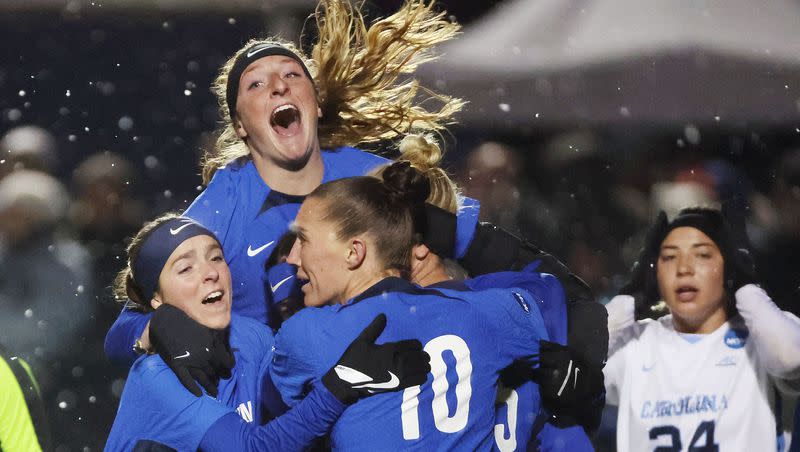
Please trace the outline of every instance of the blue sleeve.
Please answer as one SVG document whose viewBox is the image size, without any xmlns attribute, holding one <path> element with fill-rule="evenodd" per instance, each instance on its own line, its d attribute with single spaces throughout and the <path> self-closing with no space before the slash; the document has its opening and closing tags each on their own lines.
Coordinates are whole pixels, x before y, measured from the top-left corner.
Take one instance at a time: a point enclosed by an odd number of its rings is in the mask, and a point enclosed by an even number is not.
<svg viewBox="0 0 800 452">
<path fill-rule="evenodd" d="M 497 343 L 498 355 L 510 363 L 515 360 L 531 357 L 539 352 L 539 340 L 549 338 L 539 307 L 540 302 L 530 293 L 526 290 L 518 288 L 474 292 L 477 299 L 474 305 L 481 313 L 491 331 L 488 331 Z"/>
<path fill-rule="evenodd" d="M 513 272 L 501 272 L 482 275 L 466 281 L 467 285 L 474 290 L 483 290 L 493 288 L 511 288 L 518 287 L 526 290 L 538 301 L 537 305 L 548 333 L 549 340 L 563 345 L 567 344 L 568 319 L 566 297 L 563 286 L 555 276 L 545 273 L 535 272 L 538 262 L 528 265 L 523 271 Z"/>
<path fill-rule="evenodd" d="M 547 422 L 538 435 L 539 446 L 538 450 L 542 452 L 585 452 L 592 452 L 595 450 L 589 438 L 582 427 L 578 425 L 562 428 L 557 427 Z"/>
<path fill-rule="evenodd" d="M 120 403 L 118 412 L 106 446 L 107 451 L 130 450 L 129 445 L 141 439 L 148 439 L 177 450 L 196 450 L 208 429 L 221 417 L 235 411 L 205 394 L 198 398 L 186 390 L 160 357 L 154 355 L 140 358 L 131 369 Z"/>
<path fill-rule="evenodd" d="M 457 221 L 455 247 L 455 259 L 460 259 L 464 257 L 474 237 L 475 231 L 479 221 L 480 203 L 477 199 L 465 197 L 461 201 L 461 206 L 457 215 Z"/>
<path fill-rule="evenodd" d="M 245 422 L 234 412 L 221 417 L 207 430 L 200 444 L 199 450 L 206 452 L 237 451 L 301 451 L 309 447 L 316 438 L 327 433 L 346 407 L 321 384 L 315 386 L 313 391 L 301 402 L 283 415 L 262 426 L 258 426 Z"/>
<path fill-rule="evenodd" d="M 144 313 L 130 309 L 125 307 L 107 333 L 104 344 L 105 352 L 109 360 L 115 364 L 130 367 L 139 356 L 132 349 L 135 342 L 142 334 L 153 313 Z"/>
<path fill-rule="evenodd" d="M 563 345 L 567 345 L 567 310 L 565 294 L 563 287 L 555 276 L 548 274 L 531 273 L 522 282 L 521 287 L 538 296 L 541 302 L 539 306 L 545 326 L 549 335 L 549 340 Z"/>
<path fill-rule="evenodd" d="M 270 375 L 275 388 L 279 391 L 285 404 L 291 407 L 300 402 L 308 391 L 313 381 L 324 373 L 319 367 L 320 360 L 316 355 L 317 345 L 308 343 L 315 335 L 307 332 L 308 326 L 314 322 L 318 308 L 306 308 L 297 313 L 284 323 L 276 335 Z"/>
<path fill-rule="evenodd" d="M 237 163 L 231 163 L 217 171 L 205 189 L 192 203 L 183 214 L 195 220 L 214 233 L 220 242 L 224 243 L 230 226 L 232 222 L 231 218 L 238 200 L 236 179 L 233 173 L 240 170 Z"/>
</svg>

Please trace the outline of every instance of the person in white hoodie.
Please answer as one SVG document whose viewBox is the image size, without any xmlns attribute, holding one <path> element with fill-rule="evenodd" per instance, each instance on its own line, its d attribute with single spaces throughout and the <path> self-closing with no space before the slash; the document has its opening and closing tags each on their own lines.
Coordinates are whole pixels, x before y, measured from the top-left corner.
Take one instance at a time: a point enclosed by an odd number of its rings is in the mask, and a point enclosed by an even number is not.
<svg viewBox="0 0 800 452">
<path fill-rule="evenodd" d="M 756 284 L 755 270 L 746 250 L 737 248 L 729 226 L 719 211 L 705 208 L 688 208 L 680 211 L 670 222 L 662 212 L 649 234 L 629 282 L 607 306 L 609 313 L 609 359 L 604 370 L 608 404 L 618 406 L 617 451 L 687 451 L 780 450 L 784 449 L 775 414 L 776 400 L 781 392 L 794 395 L 800 393 L 800 318 L 779 309 L 764 290 Z M 663 301 L 670 313 L 657 319 L 635 319 L 651 316 L 658 301 Z"/>
</svg>

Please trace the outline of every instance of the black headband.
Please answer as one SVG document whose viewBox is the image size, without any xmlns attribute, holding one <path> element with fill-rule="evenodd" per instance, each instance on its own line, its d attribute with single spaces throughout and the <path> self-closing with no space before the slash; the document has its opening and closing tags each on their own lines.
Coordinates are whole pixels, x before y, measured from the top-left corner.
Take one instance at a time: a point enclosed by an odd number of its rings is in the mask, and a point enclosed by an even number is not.
<svg viewBox="0 0 800 452">
<path fill-rule="evenodd" d="M 425 203 L 425 226 L 422 235 L 422 242 L 437 255 L 444 258 L 453 258 L 455 254 L 456 242 L 457 218 L 455 214 L 428 203 Z"/>
<path fill-rule="evenodd" d="M 663 240 L 669 232 L 679 227 L 692 227 L 701 231 L 709 237 L 717 246 L 723 254 L 728 251 L 728 247 L 731 239 L 729 230 L 721 215 L 715 212 L 713 213 L 683 213 L 674 218 L 669 224 L 665 236 L 661 239 Z M 722 256 L 727 259 L 730 256 Z"/>
<path fill-rule="evenodd" d="M 725 277 L 726 281 L 732 277 L 731 266 L 736 249 L 733 235 L 727 222 L 720 212 L 712 209 L 698 208 L 688 208 L 680 211 L 676 217 L 669 221 L 663 211 L 659 215 L 646 240 L 646 246 L 648 250 L 648 256 L 644 262 L 640 262 L 641 265 L 649 266 L 645 283 L 645 296 L 647 300 L 656 300 L 660 299 L 656 274 L 656 265 L 662 244 L 671 231 L 680 227 L 691 227 L 701 231 L 711 239 L 719 249 L 725 263 Z"/>
<path fill-rule="evenodd" d="M 232 122 L 236 114 L 236 104 L 241 76 L 244 71 L 252 62 L 265 57 L 278 55 L 291 58 L 298 62 L 302 68 L 305 74 L 313 83 L 313 79 L 310 74 L 302 58 L 292 51 L 285 47 L 274 43 L 260 43 L 254 45 L 239 55 L 228 75 L 226 90 L 226 101 Z"/>
</svg>

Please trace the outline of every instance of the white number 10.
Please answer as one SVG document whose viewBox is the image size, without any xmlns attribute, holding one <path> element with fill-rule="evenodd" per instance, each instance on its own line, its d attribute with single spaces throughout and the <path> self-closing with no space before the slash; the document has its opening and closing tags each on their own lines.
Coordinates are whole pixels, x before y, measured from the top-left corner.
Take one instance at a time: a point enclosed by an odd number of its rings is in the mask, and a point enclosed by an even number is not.
<svg viewBox="0 0 800 452">
<path fill-rule="evenodd" d="M 469 403 L 472 393 L 470 378 L 472 370 L 469 348 L 463 339 L 454 335 L 443 335 L 433 339 L 424 346 L 424 350 L 431 356 L 431 372 L 433 376 L 432 388 L 433 392 L 432 409 L 435 425 L 438 430 L 445 433 L 455 433 L 465 428 L 468 422 L 469 408 Z M 420 438 L 420 432 L 418 408 L 419 402 L 420 386 L 413 386 L 404 390 L 401 412 L 403 434 L 404 440 L 414 440 Z M 454 355 L 456 363 L 456 373 L 458 380 L 455 388 L 456 400 L 456 408 L 453 416 L 449 416 L 449 409 L 446 398 L 449 387 L 446 377 L 447 367 L 444 361 L 443 354 L 447 349 Z"/>
</svg>

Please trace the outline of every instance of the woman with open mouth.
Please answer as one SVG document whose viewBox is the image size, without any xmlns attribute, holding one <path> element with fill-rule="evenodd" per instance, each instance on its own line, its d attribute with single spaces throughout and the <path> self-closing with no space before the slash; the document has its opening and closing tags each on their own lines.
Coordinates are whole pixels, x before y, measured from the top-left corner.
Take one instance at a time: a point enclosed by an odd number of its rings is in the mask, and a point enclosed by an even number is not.
<svg viewBox="0 0 800 452">
<path fill-rule="evenodd" d="M 782 450 L 782 429 L 776 429 L 776 401 L 781 393 L 800 394 L 800 319 L 776 306 L 765 291 L 757 285 L 755 271 L 746 250 L 737 247 L 730 228 L 719 211 L 705 208 L 686 208 L 669 222 L 662 212 L 649 234 L 630 281 L 608 306 L 610 335 L 609 359 L 604 371 L 608 403 L 619 407 L 617 426 L 617 450 L 622 451 L 668 450 Z M 660 318 L 634 321 L 635 317 L 655 317 L 655 304 L 662 299 L 670 314 Z"/>
<path fill-rule="evenodd" d="M 214 233 L 222 246 L 234 277 L 232 297 L 234 312 L 274 326 L 271 293 L 264 288 L 263 275 L 266 261 L 296 215 L 304 196 L 325 181 L 363 174 L 388 160 L 348 146 L 393 139 L 410 131 L 413 122 L 414 132 L 439 131 L 464 104 L 458 99 L 435 95 L 442 102 L 439 109 L 422 108 L 416 95 L 421 88 L 416 81 L 405 79 L 417 66 L 433 58 L 432 47 L 453 37 L 460 27 L 423 0 L 408 0 L 397 13 L 367 26 L 360 12 L 348 1 L 322 0 L 316 13 L 319 38 L 309 57 L 290 43 L 275 39 L 252 40 L 236 52 L 222 67 L 213 87 L 219 101 L 222 124 L 215 149 L 203 156 L 203 180 L 207 187 L 184 213 Z M 149 316 L 125 309 L 106 337 L 106 353 L 113 361 L 129 365 L 139 356 L 133 351 L 136 340 L 145 349 L 150 348 Z"/>
<path fill-rule="evenodd" d="M 206 189 L 184 213 L 214 233 L 222 246 L 234 277 L 232 296 L 234 312 L 277 328 L 272 292 L 264 285 L 264 265 L 294 219 L 305 196 L 322 183 L 350 176 L 362 175 L 388 160 L 347 146 L 393 139 L 412 133 L 441 131 L 465 103 L 424 89 L 425 97 L 442 101 L 439 109 L 429 110 L 418 103 L 421 86 L 408 76 L 421 64 L 433 58 L 433 47 L 453 37 L 460 27 L 441 12 L 435 12 L 433 1 L 407 0 L 397 13 L 366 26 L 359 10 L 352 7 L 350 1 L 322 0 L 315 15 L 319 36 L 309 58 L 290 43 L 272 39 L 250 41 L 225 63 L 213 86 L 220 105 L 220 115 L 224 122 L 215 149 L 205 155 L 203 172 Z M 551 256 L 492 225 L 478 223 L 479 205 L 468 198 L 459 213 L 455 252 L 471 275 L 503 270 L 543 259 L 542 271 L 550 271 L 547 261 L 567 270 Z M 150 315 L 125 308 L 106 336 L 105 352 L 113 362 L 130 365 L 142 350 L 151 349 Z M 177 371 L 184 363 L 170 359 L 175 353 L 190 348 L 197 342 L 182 329 L 172 327 L 173 340 L 162 342 L 159 354 Z M 563 279 L 569 298 L 592 299 L 591 291 L 578 278 Z M 212 370 L 223 364 L 212 362 L 201 383 L 212 382 L 219 376 Z M 298 283 L 293 276 L 283 286 Z"/>
<path fill-rule="evenodd" d="M 286 262 L 298 267 L 297 277 L 306 282 L 302 288 L 306 308 L 289 318 L 277 333 L 271 376 L 285 403 L 293 407 L 305 391 L 305 387 L 319 377 L 331 361 L 377 311 L 387 314 L 387 339 L 420 339 L 431 357 L 432 377 L 419 386 L 366 401 L 347 409 L 331 431 L 331 445 L 334 450 L 362 451 L 391 450 L 491 450 L 494 444 L 495 402 L 499 373 L 517 359 L 533 359 L 539 352 L 539 339 L 549 338 L 539 306 L 541 297 L 526 289 L 492 289 L 476 292 L 448 288 L 422 289 L 406 280 L 410 272 L 411 252 L 426 219 L 425 202 L 430 192 L 430 182 L 407 162 L 399 161 L 384 169 L 383 180 L 368 176 L 339 179 L 321 185 L 306 198 L 291 229 L 298 235 Z M 378 384 L 393 384 L 384 378 Z"/>
<path fill-rule="evenodd" d="M 418 341 L 411 340 L 373 344 L 386 326 L 386 316 L 378 315 L 358 334 L 332 368 L 313 387 L 306 397 L 293 409 L 263 425 L 269 414 L 268 400 L 275 397 L 268 375 L 272 359 L 273 333 L 262 323 L 231 313 L 231 275 L 219 243 L 211 232 L 189 218 L 167 215 L 145 225 L 128 248 L 129 264 L 117 277 L 117 290 L 122 291 L 144 311 L 160 311 L 168 317 L 188 316 L 204 328 L 205 340 L 200 345 L 208 353 L 220 353 L 219 359 L 226 363 L 224 378 L 211 384 L 212 390 L 198 398 L 181 385 L 191 384 L 195 374 L 189 371 L 175 375 L 158 355 L 141 356 L 134 364 L 127 379 L 116 418 L 106 445 L 107 451 L 154 450 L 207 451 L 302 450 L 328 431 L 347 406 L 374 394 L 398 390 L 424 382 L 429 370 L 429 358 Z M 348 377 L 347 372 L 378 379 L 393 374 L 396 383 L 390 387 L 371 387 Z M 205 363 L 208 357 L 196 357 L 188 350 L 172 358 L 188 362 L 190 370 L 196 362 Z"/>
</svg>

